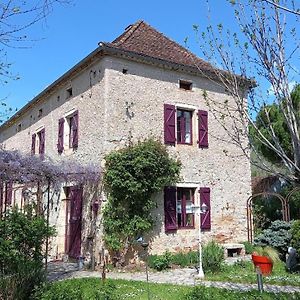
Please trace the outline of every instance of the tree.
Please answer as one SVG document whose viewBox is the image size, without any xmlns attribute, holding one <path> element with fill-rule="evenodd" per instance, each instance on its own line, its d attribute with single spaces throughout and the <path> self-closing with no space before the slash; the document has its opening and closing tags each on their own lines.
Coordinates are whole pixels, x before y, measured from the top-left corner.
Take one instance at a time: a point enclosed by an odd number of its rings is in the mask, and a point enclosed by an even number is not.
<svg viewBox="0 0 300 300">
<path fill-rule="evenodd" d="M 221 23 L 215 28 L 211 25 L 198 37 L 203 54 L 211 63 L 219 67 L 211 74 L 203 74 L 218 85 L 230 97 L 222 103 L 215 100 L 204 90 L 204 96 L 213 114 L 230 136 L 230 140 L 241 148 L 243 152 L 251 161 L 255 165 L 270 173 L 279 175 L 291 182 L 298 183 L 300 179 L 300 130 L 298 105 L 292 99 L 292 89 L 290 83 L 294 81 L 299 74 L 297 67 L 299 60 L 299 39 L 297 28 L 299 21 L 299 16 L 282 8 L 292 7 L 297 12 L 293 1 L 283 0 L 274 1 L 256 0 L 230 0 L 240 32 L 239 34 L 224 29 Z M 268 149 L 280 161 L 280 165 L 266 163 L 261 148 Z M 287 139 L 281 136 L 281 131 L 276 129 L 274 121 L 277 117 L 281 117 L 279 121 L 288 135 L 291 146 L 286 146 Z M 255 136 L 255 142 L 248 143 L 249 124 L 251 128 L 251 137 Z M 199 34 L 199 26 L 194 26 L 195 31 Z M 271 88 L 266 88 L 267 83 Z M 250 157 L 251 152 L 255 154 Z"/>
<path fill-rule="evenodd" d="M 45 19 L 51 12 L 55 4 L 60 3 L 68 3 L 68 0 L 36 0 L 32 1 L 16 0 L 5 0 L 0 2 L 0 85 L 6 84 L 10 80 L 15 80 L 19 78 L 18 76 L 12 73 L 10 69 L 11 65 L 8 58 L 8 52 L 9 48 L 21 48 L 25 46 L 24 43 L 30 41 L 30 39 L 27 34 L 28 28 Z M 0 124 L 12 113 L 13 109 L 7 103 L 7 99 L 0 99 Z"/>
<path fill-rule="evenodd" d="M 270 123 L 282 147 L 289 158 L 293 160 L 293 151 L 292 146 L 291 137 L 288 131 L 288 127 L 285 119 L 279 106 L 275 103 L 264 106 L 259 112 L 256 118 L 256 125 L 259 130 L 266 136 L 271 143 L 273 142 L 268 130 L 266 128 L 266 124 Z M 259 139 L 256 139 L 255 130 L 252 134 L 252 127 L 250 127 L 250 138 L 252 139 L 252 143 L 256 143 L 256 146 L 260 153 L 268 160 L 273 163 L 281 164 L 280 157 L 273 150 L 261 143 Z M 296 85 L 291 93 L 291 97 L 294 107 L 296 111 L 296 116 L 298 120 L 300 116 L 300 84 Z"/>
</svg>

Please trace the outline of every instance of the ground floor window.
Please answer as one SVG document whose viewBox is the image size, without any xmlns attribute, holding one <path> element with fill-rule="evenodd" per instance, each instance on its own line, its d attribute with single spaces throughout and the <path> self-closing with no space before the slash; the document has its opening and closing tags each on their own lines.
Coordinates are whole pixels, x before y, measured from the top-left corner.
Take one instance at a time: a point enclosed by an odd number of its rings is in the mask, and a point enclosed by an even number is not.
<svg viewBox="0 0 300 300">
<path fill-rule="evenodd" d="M 182 188 L 178 187 L 177 190 L 177 201 L 176 205 L 177 209 L 177 224 L 178 228 L 189 228 L 194 227 L 194 216 L 192 208 L 192 204 L 194 203 L 194 195 L 195 189 L 189 188 Z"/>
</svg>

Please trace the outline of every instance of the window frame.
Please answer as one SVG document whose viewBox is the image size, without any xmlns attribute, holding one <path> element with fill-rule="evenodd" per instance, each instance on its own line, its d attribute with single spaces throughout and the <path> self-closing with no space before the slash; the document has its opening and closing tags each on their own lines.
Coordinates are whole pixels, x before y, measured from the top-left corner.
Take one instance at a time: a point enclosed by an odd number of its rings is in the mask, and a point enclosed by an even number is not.
<svg viewBox="0 0 300 300">
<path fill-rule="evenodd" d="M 176 143 L 178 144 L 193 145 L 193 120 L 194 110 L 180 107 L 176 107 Z M 190 115 L 190 138 L 190 142 L 186 142 L 186 132 L 187 134 L 186 127 L 186 122 L 184 121 L 182 125 L 181 121 L 185 119 L 184 116 L 185 113 L 189 113 Z M 180 122 L 179 120 L 180 125 L 178 126 L 178 112 L 184 113 L 182 114 L 184 115 L 180 118 L 181 120 Z M 179 131 L 180 133 L 181 140 L 179 142 L 178 135 Z M 184 131 L 181 130 L 182 129 L 181 127 L 183 127 Z M 178 127 L 180 127 L 180 131 L 179 129 Z M 184 140 L 181 139 L 184 138 Z"/>
<path fill-rule="evenodd" d="M 196 213 L 192 212 L 192 225 L 187 225 L 189 226 L 184 225 L 184 224 L 186 220 L 186 199 L 183 192 L 184 190 L 188 190 L 189 191 L 192 203 L 192 205 L 195 204 L 195 196 L 196 188 L 190 187 L 185 187 L 177 186 L 176 189 L 176 221 L 177 229 L 195 229 L 195 214 Z M 179 196 L 180 192 L 182 194 L 181 205 L 181 224 L 179 224 L 178 211 L 178 206 Z M 183 206 L 184 204 L 184 208 L 183 210 Z"/>
</svg>

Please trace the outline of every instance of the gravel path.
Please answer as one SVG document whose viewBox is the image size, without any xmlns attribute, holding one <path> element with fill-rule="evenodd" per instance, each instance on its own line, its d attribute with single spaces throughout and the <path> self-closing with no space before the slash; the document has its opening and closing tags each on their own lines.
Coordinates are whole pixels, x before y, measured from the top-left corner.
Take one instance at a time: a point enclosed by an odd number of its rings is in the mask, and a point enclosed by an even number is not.
<svg viewBox="0 0 300 300">
<path fill-rule="evenodd" d="M 224 282 L 220 282 L 201 280 L 197 279 L 195 275 L 197 274 L 195 269 L 187 268 L 182 269 L 177 269 L 161 272 L 149 272 L 149 282 L 158 283 L 165 283 L 183 285 L 191 286 L 198 285 L 203 285 L 209 287 L 213 287 L 244 291 L 258 288 L 256 284 L 248 284 Z M 61 280 L 69 278 L 76 278 L 97 277 L 101 278 L 101 273 L 96 271 L 93 272 L 89 271 L 82 271 L 77 269 L 77 264 L 57 262 L 53 263 L 50 263 L 48 269 L 48 279 L 51 281 Z M 107 278 L 114 279 L 118 279 L 142 281 L 146 281 L 146 277 L 145 272 L 134 272 L 130 273 L 118 272 L 107 272 Z M 300 292 L 300 287 L 292 286 L 283 286 L 264 284 L 264 290 L 277 293 L 284 292 L 292 293 L 293 292 Z"/>
</svg>

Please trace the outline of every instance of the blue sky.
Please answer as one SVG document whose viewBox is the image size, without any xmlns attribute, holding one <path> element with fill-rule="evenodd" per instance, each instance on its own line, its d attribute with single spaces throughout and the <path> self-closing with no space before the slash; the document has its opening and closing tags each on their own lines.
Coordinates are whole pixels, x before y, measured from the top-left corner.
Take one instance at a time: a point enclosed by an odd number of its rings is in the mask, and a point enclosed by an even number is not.
<svg viewBox="0 0 300 300">
<path fill-rule="evenodd" d="M 13 63 L 12 71 L 20 76 L 19 80 L 0 86 L 0 99 L 7 97 L 7 102 L 13 107 L 20 108 L 55 80 L 87 55 L 97 47 L 98 42 L 103 41 L 109 42 L 121 34 L 128 25 L 142 19 L 155 28 L 177 42 L 183 44 L 186 37 L 189 37 L 189 47 L 195 53 L 200 55 L 200 50 L 194 41 L 193 24 L 199 25 L 200 31 L 210 24 L 207 19 L 207 6 L 205 0 L 191 0 L 187 1 L 171 0 L 160 0 L 143 1 L 131 0 L 125 1 L 117 0 L 113 1 L 103 0 L 73 0 L 72 4 L 56 6 L 46 21 L 33 26 L 26 33 L 31 38 L 38 41 L 27 43 L 28 49 L 18 49 L 8 48 L 8 60 Z M 226 0 L 211 0 L 212 20 L 213 24 L 223 23 L 224 27 L 237 30 L 235 23 L 232 9 Z"/>
</svg>

